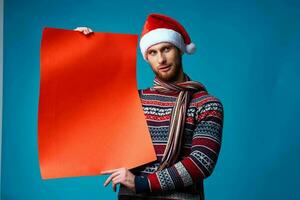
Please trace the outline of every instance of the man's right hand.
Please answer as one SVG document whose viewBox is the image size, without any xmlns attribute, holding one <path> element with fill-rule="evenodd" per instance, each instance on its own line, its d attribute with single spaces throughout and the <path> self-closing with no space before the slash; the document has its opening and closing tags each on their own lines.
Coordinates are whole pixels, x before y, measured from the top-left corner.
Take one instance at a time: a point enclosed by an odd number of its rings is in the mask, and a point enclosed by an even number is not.
<svg viewBox="0 0 300 200">
<path fill-rule="evenodd" d="M 92 29 L 91 29 L 87 27 L 77 27 L 77 28 L 73 30 L 81 32 L 86 35 L 87 35 L 91 33 L 93 33 Z"/>
</svg>

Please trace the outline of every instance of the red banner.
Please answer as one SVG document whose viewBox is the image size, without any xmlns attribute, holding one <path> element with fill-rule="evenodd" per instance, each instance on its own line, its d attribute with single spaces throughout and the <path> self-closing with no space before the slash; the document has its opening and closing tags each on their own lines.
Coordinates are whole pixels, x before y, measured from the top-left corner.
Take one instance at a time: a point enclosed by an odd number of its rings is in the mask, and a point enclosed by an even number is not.
<svg viewBox="0 0 300 200">
<path fill-rule="evenodd" d="M 41 71 L 38 125 L 38 145 L 41 174 L 43 179 L 79 176 L 99 175 L 100 171 L 123 167 L 132 168 L 156 160 L 155 154 L 137 91 L 136 72 L 136 56 L 137 36 L 128 34 L 94 33 L 87 36 L 77 31 L 48 28 L 44 28 L 41 46 Z"/>
</svg>

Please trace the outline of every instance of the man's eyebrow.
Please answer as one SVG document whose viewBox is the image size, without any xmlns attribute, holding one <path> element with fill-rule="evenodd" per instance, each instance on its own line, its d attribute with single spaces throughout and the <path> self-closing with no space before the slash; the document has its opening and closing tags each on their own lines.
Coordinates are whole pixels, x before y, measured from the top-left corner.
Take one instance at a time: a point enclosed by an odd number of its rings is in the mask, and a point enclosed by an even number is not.
<svg viewBox="0 0 300 200">
<path fill-rule="evenodd" d="M 163 50 L 166 48 L 172 48 L 175 46 L 171 44 L 166 44 L 162 46 L 157 49 L 149 49 L 148 48 L 147 53 L 150 52 L 154 52 L 158 51 Z"/>
<path fill-rule="evenodd" d="M 158 51 L 154 49 L 150 49 L 146 51 L 149 53 L 150 52 Z"/>
</svg>

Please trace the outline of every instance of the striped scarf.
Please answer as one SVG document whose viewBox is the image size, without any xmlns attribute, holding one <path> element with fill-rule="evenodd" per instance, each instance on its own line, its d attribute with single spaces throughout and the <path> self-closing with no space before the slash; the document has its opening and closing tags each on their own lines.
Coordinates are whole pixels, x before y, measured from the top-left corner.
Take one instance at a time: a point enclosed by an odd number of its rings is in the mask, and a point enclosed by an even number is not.
<svg viewBox="0 0 300 200">
<path fill-rule="evenodd" d="M 162 81 L 156 77 L 154 80 L 154 85 L 153 87 L 156 91 L 164 93 L 165 92 L 179 92 L 175 105 L 172 111 L 169 130 L 169 135 L 167 145 L 162 159 L 158 170 L 161 170 L 175 163 L 178 158 L 180 151 L 183 133 L 184 129 L 185 119 L 187 108 L 193 93 L 202 90 L 206 91 L 205 87 L 200 83 L 195 81 L 191 81 L 188 76 L 184 75 L 186 80 L 187 81 L 175 84 L 171 83 L 167 83 Z"/>
</svg>

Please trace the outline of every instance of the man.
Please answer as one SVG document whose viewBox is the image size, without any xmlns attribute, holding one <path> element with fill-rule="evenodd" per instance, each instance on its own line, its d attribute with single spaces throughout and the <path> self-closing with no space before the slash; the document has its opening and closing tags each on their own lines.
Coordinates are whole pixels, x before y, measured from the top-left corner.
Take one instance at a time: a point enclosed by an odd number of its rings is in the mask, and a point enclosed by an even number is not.
<svg viewBox="0 0 300 200">
<path fill-rule="evenodd" d="M 216 164 L 221 145 L 223 121 L 223 107 L 220 101 L 209 94 L 203 85 L 198 82 L 193 81 L 184 73 L 182 65 L 182 55 L 185 53 L 191 54 L 195 51 L 195 47 L 183 26 L 175 20 L 167 16 L 159 14 L 150 14 L 147 19 L 141 35 L 140 46 L 143 57 L 150 65 L 156 76 L 153 87 L 139 91 L 139 93 L 154 147 L 157 157 L 156 161 L 131 170 L 124 168 L 102 172 L 102 174 L 111 174 L 104 184 L 105 186 L 112 182 L 113 190 L 116 191 L 116 185 L 120 183 L 119 199 L 204 199 L 204 195 L 203 180 L 211 174 Z M 87 34 L 93 31 L 87 28 L 81 27 L 74 29 Z"/>
</svg>

